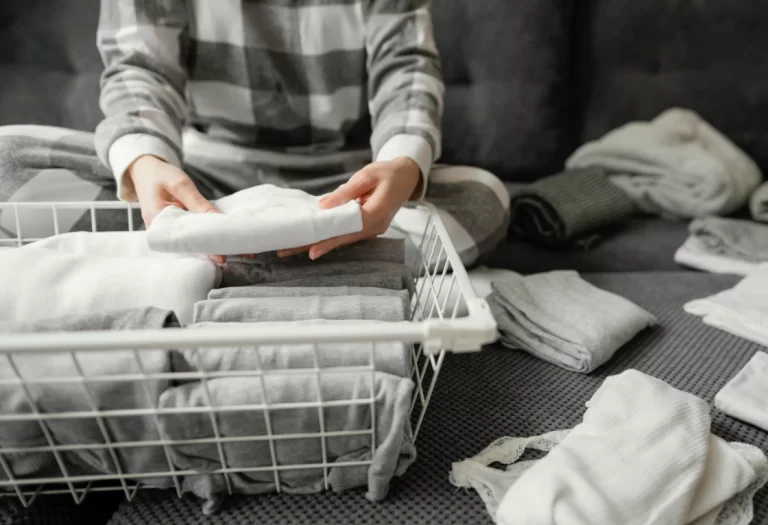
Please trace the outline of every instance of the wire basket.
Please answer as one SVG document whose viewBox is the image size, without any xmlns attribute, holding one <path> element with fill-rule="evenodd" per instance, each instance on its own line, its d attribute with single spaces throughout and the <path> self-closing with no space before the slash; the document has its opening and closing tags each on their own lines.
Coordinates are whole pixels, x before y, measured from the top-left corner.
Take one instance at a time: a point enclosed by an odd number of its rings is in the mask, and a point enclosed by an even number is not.
<svg viewBox="0 0 768 525">
<path fill-rule="evenodd" d="M 419 248 L 420 269 L 411 303 L 410 321 L 391 323 L 360 321 L 325 324 L 268 323 L 227 330 L 214 328 L 17 334 L 0 336 L 0 393 L 17 396 L 27 410 L 0 414 L 0 444 L 3 428 L 31 426 L 44 437 L 35 443 L 20 443 L 16 446 L 0 446 L 0 496 L 16 496 L 25 508 L 31 505 L 39 494 L 70 494 L 78 504 L 91 492 L 119 490 L 130 500 L 139 488 L 164 478 L 181 496 L 185 477 L 202 475 L 199 469 L 181 469 L 171 460 L 176 447 L 209 446 L 216 450 L 215 467 L 203 472 L 223 476 L 228 493 L 233 493 L 233 475 L 269 475 L 277 492 L 288 489 L 285 480 L 289 472 L 322 471 L 322 485 L 328 489 L 330 469 L 370 465 L 372 460 L 348 461 L 331 460 L 328 444 L 339 438 L 365 440 L 372 456 L 377 446 L 376 399 L 377 350 L 387 344 L 403 344 L 408 352 L 408 368 L 414 385 L 407 424 L 413 440 L 417 438 L 447 351 L 476 351 L 496 337 L 496 325 L 484 299 L 478 298 L 436 209 L 428 203 L 420 203 L 430 214 Z M 295 369 L 267 369 L 259 365 L 247 370 L 152 371 L 146 369 L 146 355 L 191 349 L 204 352 L 214 348 L 251 351 L 256 356 L 269 345 L 310 350 L 312 366 Z M 47 213 L 50 218 L 52 234 L 58 234 L 61 214 L 87 211 L 92 231 L 97 232 L 99 214 L 125 212 L 129 231 L 138 225 L 136 205 L 118 202 L 0 203 L 0 215 L 13 214 L 16 236 L 0 238 L 0 249 L 20 247 L 40 239 L 25 233 L 25 219 Z M 113 423 L 121 418 L 141 418 L 154 424 L 158 437 L 163 419 L 170 417 L 198 417 L 204 415 L 209 423 L 213 434 L 205 438 L 126 441 L 115 433 Z M 317 398 L 285 403 L 271 403 L 265 386 L 276 377 L 295 374 L 315 381 Z M 252 380 L 261 402 L 244 405 L 217 404 L 210 396 L 209 386 L 216 380 L 235 380 L 242 377 Z M 199 406 L 161 407 L 153 390 L 159 381 L 171 384 L 198 383 L 203 386 L 204 400 Z M 370 381 L 369 394 L 351 399 L 323 399 L 320 383 L 330 371 Z M 321 344 L 359 343 L 369 353 L 366 365 L 322 368 Z M 139 384 L 146 397 L 146 406 L 115 409 L 101 407 L 98 392 L 104 385 Z M 291 410 L 316 413 L 317 431 L 298 433 L 279 433 L 273 426 L 276 414 Z M 328 427 L 328 411 L 346 407 L 364 408 L 369 411 L 370 428 L 336 429 Z M 318 443 L 322 459 L 311 463 L 284 464 L 276 451 L 289 441 Z M 142 472 L 124 468 L 124 457 L 129 451 L 149 448 L 163 452 L 165 467 Z M 81 396 L 83 406 L 75 410 L 53 410 L 40 404 L 40 392 L 58 388 Z M 120 374 L 92 374 L 87 366 L 95 352 L 114 352 L 126 358 L 128 364 Z M 266 447 L 270 462 L 256 465 L 231 464 L 228 447 L 245 444 Z M 229 436 L 220 426 L 226 415 L 263 419 L 263 432 Z M 83 443 L 57 439 L 51 428 L 68 423 L 90 425 L 99 438 Z M 21 458 L 49 457 L 52 467 L 32 475 L 20 474 L 11 466 Z M 38 358 L 66 360 L 61 375 L 41 377 L 27 361 Z M 84 472 L 70 460 L 71 455 L 93 454 L 104 462 L 101 473 Z"/>
</svg>

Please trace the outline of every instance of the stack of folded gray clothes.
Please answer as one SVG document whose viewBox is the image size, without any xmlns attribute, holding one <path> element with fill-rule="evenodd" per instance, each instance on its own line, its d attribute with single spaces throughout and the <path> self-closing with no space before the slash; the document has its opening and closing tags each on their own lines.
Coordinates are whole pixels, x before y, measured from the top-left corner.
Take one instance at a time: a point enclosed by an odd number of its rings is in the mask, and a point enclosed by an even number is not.
<svg viewBox="0 0 768 525">
<path fill-rule="evenodd" d="M 41 447 L 39 451 L 10 452 L 2 454 L 11 473 L 0 467 L 0 480 L 39 477 L 63 478 L 80 475 L 167 472 L 171 469 L 162 446 L 155 445 L 124 447 L 111 450 L 101 446 L 109 443 L 156 441 L 161 439 L 152 415 L 126 415 L 101 417 L 101 422 L 93 415 L 66 418 L 67 413 L 144 409 L 156 408 L 161 395 L 171 385 L 168 379 L 142 379 L 110 378 L 114 376 L 169 373 L 171 369 L 169 352 L 159 349 L 139 350 L 138 356 L 129 350 L 102 352 L 81 351 L 72 356 L 68 353 L 16 353 L 12 356 L 0 356 L 0 414 L 26 416 L 33 412 L 30 400 L 41 414 L 56 414 L 63 417 L 46 420 L 45 429 L 57 445 L 84 445 L 88 446 L 60 453 L 58 458 L 44 449 L 49 443 L 41 423 L 27 419 L 0 421 L 0 449 Z M 179 327 L 176 317 L 171 311 L 149 307 L 134 309 L 109 311 L 97 314 L 77 315 L 38 321 L 0 324 L 0 334 L 42 332 L 158 329 Z M 141 478 L 141 482 L 152 487 L 171 487 L 173 480 L 165 476 Z M 68 381 L 79 376 L 80 372 L 92 382 Z M 15 379 L 30 381 L 25 390 Z"/>
<path fill-rule="evenodd" d="M 397 342 L 361 343 L 285 344 L 183 349 L 172 354 L 173 371 L 233 372 L 233 376 L 182 383 L 165 391 L 159 399 L 163 410 L 184 407 L 228 407 L 216 414 L 217 428 L 212 427 L 210 413 L 204 410 L 160 417 L 162 436 L 173 441 L 199 440 L 173 446 L 172 461 L 181 470 L 194 470 L 201 474 L 184 478 L 183 489 L 205 499 L 204 512 L 213 512 L 228 492 L 254 494 L 280 490 L 291 493 L 313 493 L 328 487 L 336 491 L 367 485 L 367 498 L 377 502 L 386 495 L 391 477 L 401 475 L 415 459 L 409 419 L 413 387 L 411 376 L 412 346 Z M 359 322 L 401 322 L 409 319 L 415 274 L 407 264 L 403 240 L 377 239 L 339 249 L 314 262 L 304 254 L 281 259 L 272 253 L 258 255 L 255 259 L 231 259 L 223 269 L 222 287 L 210 292 L 208 299 L 195 304 L 193 329 L 216 328 L 233 330 L 264 322 L 283 323 L 288 332 L 297 324 L 346 325 Z M 225 474 L 215 472 L 223 466 L 217 445 L 209 440 L 218 435 L 224 439 L 223 454 L 227 467 L 238 471 Z M 280 409 L 253 410 L 253 405 L 279 405 Z M 323 433 L 352 432 L 323 438 Z M 375 427 L 375 447 L 369 430 Z M 315 403 L 332 403 L 319 410 Z M 262 376 L 246 374 L 260 369 Z M 251 436 L 255 439 L 226 440 Z"/>
</svg>

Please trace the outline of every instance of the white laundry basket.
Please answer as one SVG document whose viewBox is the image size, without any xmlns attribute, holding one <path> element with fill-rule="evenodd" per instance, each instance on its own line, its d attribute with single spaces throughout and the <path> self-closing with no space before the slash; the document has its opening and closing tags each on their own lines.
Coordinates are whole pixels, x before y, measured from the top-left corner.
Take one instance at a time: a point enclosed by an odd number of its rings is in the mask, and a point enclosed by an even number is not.
<svg viewBox="0 0 768 525">
<path fill-rule="evenodd" d="M 420 247 L 421 268 L 411 306 L 411 321 L 396 323 L 366 322 L 336 322 L 332 325 L 292 325 L 290 331 L 278 322 L 240 329 L 150 330 L 21 334 L 0 336 L 0 368 L 7 367 L 6 373 L 0 376 L 0 388 L 14 388 L 29 405 L 29 412 L 22 414 L 0 413 L 0 424 L 31 422 L 38 424 L 47 442 L 37 446 L 0 447 L 0 496 L 17 496 L 24 506 L 32 505 L 37 495 L 68 493 L 79 503 L 91 492 L 121 489 L 130 500 L 141 486 L 142 478 L 172 477 L 177 491 L 181 496 L 181 478 L 200 472 L 179 470 L 171 462 L 168 448 L 189 443 L 185 440 L 139 443 L 164 447 L 168 461 L 167 471 L 123 474 L 116 451 L 138 443 L 120 443 L 112 437 L 103 419 L 112 417 L 153 416 L 157 424 L 159 416 L 180 414 L 191 409 L 161 409 L 156 406 L 131 410 L 101 410 L 89 389 L 91 384 L 101 381 L 146 382 L 159 379 L 205 381 L 213 378 L 250 376 L 263 378 L 270 374 L 288 373 L 280 370 L 170 372 L 165 374 L 145 374 L 139 357 L 144 352 L 155 352 L 167 349 L 255 346 L 265 344 L 313 344 L 315 368 L 289 371 L 320 377 L 317 343 L 372 343 L 368 367 L 350 367 L 350 373 L 369 374 L 373 393 L 375 343 L 403 342 L 412 347 L 412 379 L 415 385 L 411 407 L 411 428 L 416 439 L 447 351 L 476 351 L 496 337 L 496 326 L 485 300 L 477 297 L 443 223 L 433 206 L 423 202 L 430 215 Z M 324 432 L 324 409 L 331 404 L 319 399 L 313 403 L 297 403 L 295 408 L 317 407 L 321 432 L 309 435 L 271 434 L 270 410 L 289 410 L 291 405 L 271 406 L 266 401 L 260 406 L 237 407 L 238 412 L 249 410 L 264 415 L 267 431 L 266 435 L 222 437 L 218 431 L 216 414 L 233 407 L 209 406 L 194 409 L 208 414 L 216 436 L 208 441 L 219 447 L 220 469 L 209 473 L 224 474 L 230 491 L 229 474 L 254 471 L 273 472 L 277 491 L 281 490 L 279 473 L 287 469 L 323 468 L 325 485 L 328 489 L 328 469 L 339 465 L 327 460 L 325 441 L 328 437 L 344 437 L 345 432 Z M 320 463 L 306 465 L 279 465 L 272 450 L 272 465 L 244 468 L 229 466 L 221 447 L 229 440 L 263 440 L 271 444 L 280 439 L 304 439 L 309 437 L 321 440 L 324 460 Z M 59 214 L 80 210 L 90 211 L 93 232 L 98 230 L 98 213 L 102 210 L 124 209 L 127 215 L 129 228 L 134 230 L 133 205 L 117 202 L 0 203 L 0 213 L 7 218 L 11 213 L 15 220 L 15 238 L 0 238 L 0 248 L 16 248 L 37 240 L 25 235 L 24 218 L 46 214 L 50 217 L 52 233 L 59 233 Z M 78 412 L 43 413 L 36 404 L 33 393 L 35 384 L 82 385 L 92 409 Z M 127 351 L 132 351 L 139 372 L 105 376 L 86 376 L 78 360 L 87 352 Z M 103 437 L 102 443 L 64 444 L 56 443 L 47 426 L 49 420 L 65 418 L 96 421 Z M 59 377 L 31 377 L 20 374 L 19 357 L 31 353 L 57 354 L 69 357 L 78 374 Z M 65 454 L 81 449 L 105 449 L 114 462 L 114 472 L 96 475 L 78 475 L 68 470 Z M 7 459 L 12 454 L 36 453 L 52 454 L 60 472 L 52 476 L 14 476 Z M 373 416 L 371 427 L 362 433 L 370 434 L 372 450 L 376 444 L 376 427 Z M 368 404 L 375 411 L 375 399 L 349 400 L 349 405 Z M 334 400 L 333 407 L 345 404 Z M 361 435 L 360 429 L 348 433 Z"/>
</svg>

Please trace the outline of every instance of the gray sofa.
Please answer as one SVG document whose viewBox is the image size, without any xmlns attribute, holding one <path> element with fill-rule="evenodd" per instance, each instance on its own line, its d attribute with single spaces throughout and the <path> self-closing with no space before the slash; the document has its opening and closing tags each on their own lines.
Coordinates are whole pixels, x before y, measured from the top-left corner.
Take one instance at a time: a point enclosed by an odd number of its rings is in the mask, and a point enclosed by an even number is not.
<svg viewBox="0 0 768 525">
<path fill-rule="evenodd" d="M 557 171 L 575 146 L 632 119 L 649 119 L 672 105 L 690 107 L 729 136 L 768 171 L 768 60 L 761 61 L 768 43 L 768 8 L 763 1 L 614 0 L 433 0 L 434 18 L 447 86 L 443 161 L 483 166 L 508 181 L 530 181 Z M 491 523 L 480 500 L 474 493 L 456 492 L 446 478 L 451 462 L 470 456 L 499 436 L 535 434 L 576 425 L 585 410 L 584 403 L 605 378 L 632 366 L 712 402 L 715 394 L 761 347 L 707 327 L 681 310 L 685 301 L 731 287 L 738 278 L 691 272 L 678 267 L 671 257 L 686 235 L 686 224 L 639 218 L 616 228 L 593 252 L 546 250 L 510 240 L 499 247 L 488 264 L 527 273 L 569 268 L 581 271 L 589 281 L 633 300 L 660 318 L 661 328 L 641 334 L 604 367 L 586 376 L 564 371 L 523 354 L 492 346 L 477 354 L 447 357 L 419 439 L 419 460 L 403 479 L 396 481 L 386 502 L 369 504 L 361 493 L 233 498 L 217 516 L 207 520 L 200 514 L 198 502 L 161 491 L 142 492 L 129 504 L 120 495 L 91 494 L 79 508 L 68 497 L 43 499 L 25 511 L 10 498 L 0 499 L 0 523 L 192 523 L 228 524 L 243 523 Z M 101 117 L 97 104 L 100 63 L 94 44 L 99 0 L 27 0 L 0 4 L 0 124 L 36 123 L 92 130 Z M 726 439 L 753 443 L 768 452 L 768 433 L 713 411 L 713 431 Z M 757 494 L 755 524 L 768 524 L 768 489 Z"/>
</svg>

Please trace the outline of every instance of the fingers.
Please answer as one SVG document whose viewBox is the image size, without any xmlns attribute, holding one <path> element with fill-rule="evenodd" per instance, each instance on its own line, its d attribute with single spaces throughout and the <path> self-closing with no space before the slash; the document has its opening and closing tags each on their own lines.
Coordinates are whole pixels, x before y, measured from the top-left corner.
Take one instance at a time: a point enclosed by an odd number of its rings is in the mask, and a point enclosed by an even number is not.
<svg viewBox="0 0 768 525">
<path fill-rule="evenodd" d="M 300 247 L 292 248 L 288 249 L 278 250 L 277 254 L 280 258 L 293 256 L 301 253 L 306 252 L 310 249 L 311 245 L 308 245 Z"/>
<path fill-rule="evenodd" d="M 364 231 L 357 233 L 340 236 L 325 240 L 315 244 L 310 248 L 309 253 L 310 259 L 315 260 L 323 256 L 332 250 L 348 244 L 351 244 L 370 237 L 370 234 Z"/>
<path fill-rule="evenodd" d="M 225 256 L 216 255 L 212 255 L 207 257 L 213 262 L 217 264 L 223 264 L 227 261 Z"/>
<path fill-rule="evenodd" d="M 319 204 L 322 210 L 343 205 L 352 200 L 357 199 L 365 195 L 374 189 L 378 182 L 377 178 L 362 170 L 357 172 L 345 183 L 331 193 L 322 198 Z"/>
<path fill-rule="evenodd" d="M 215 206 L 203 197 L 199 192 L 191 179 L 185 177 L 168 189 L 171 193 L 188 211 L 198 213 L 219 213 Z"/>
</svg>

